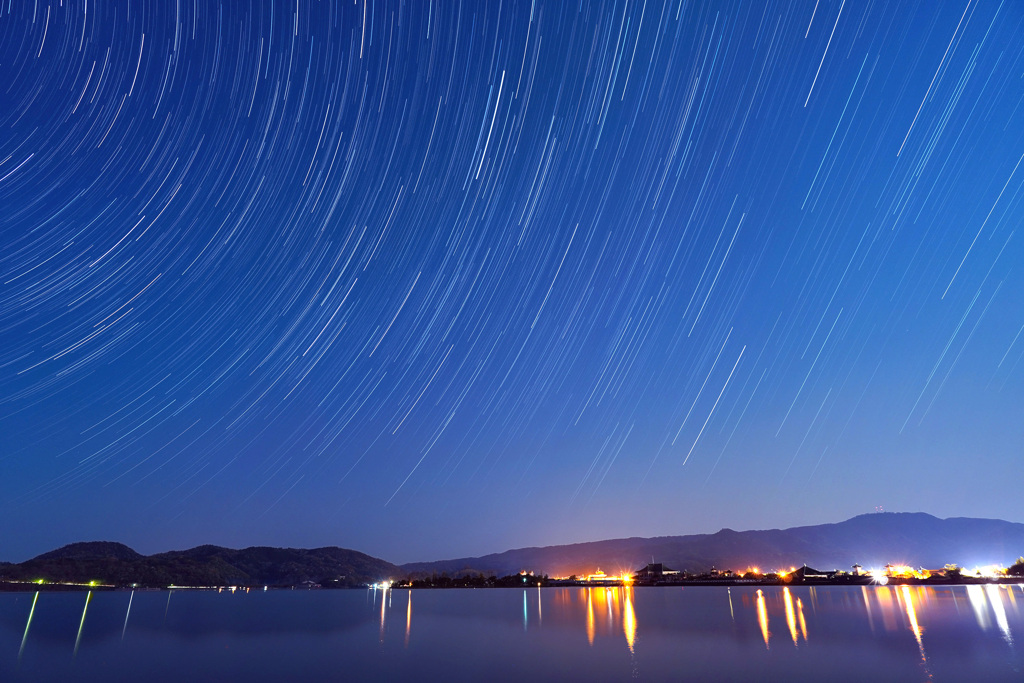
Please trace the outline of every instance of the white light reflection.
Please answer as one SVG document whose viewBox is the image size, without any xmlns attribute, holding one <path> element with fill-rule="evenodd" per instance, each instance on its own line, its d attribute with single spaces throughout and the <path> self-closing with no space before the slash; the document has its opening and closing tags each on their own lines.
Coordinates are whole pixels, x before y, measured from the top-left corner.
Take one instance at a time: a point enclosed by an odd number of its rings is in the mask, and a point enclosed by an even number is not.
<svg viewBox="0 0 1024 683">
<path fill-rule="evenodd" d="M 979 626 L 983 630 L 988 630 L 991 626 L 986 597 L 982 588 L 980 585 L 968 585 L 966 588 L 968 598 L 976 620 Z"/>
<path fill-rule="evenodd" d="M 1013 641 L 1001 595 L 999 586 L 992 584 L 987 584 L 985 588 L 988 598 L 995 616 L 996 622 L 1006 641 L 1009 645 L 1013 646 Z"/>
<path fill-rule="evenodd" d="M 124 623 L 122 633 L 122 641 L 124 638 L 125 634 L 131 607 L 134 595 L 134 589 L 131 593 Z"/>
<path fill-rule="evenodd" d="M 18 659 L 20 663 L 24 651 L 30 626 L 33 618 L 34 612 L 39 595 L 39 591 L 36 591 L 34 596 L 21 643 L 19 650 Z"/>
<path fill-rule="evenodd" d="M 78 651 L 87 611 L 92 595 L 92 591 L 89 591 L 83 609 L 74 648 L 74 656 L 77 656 Z"/>
</svg>

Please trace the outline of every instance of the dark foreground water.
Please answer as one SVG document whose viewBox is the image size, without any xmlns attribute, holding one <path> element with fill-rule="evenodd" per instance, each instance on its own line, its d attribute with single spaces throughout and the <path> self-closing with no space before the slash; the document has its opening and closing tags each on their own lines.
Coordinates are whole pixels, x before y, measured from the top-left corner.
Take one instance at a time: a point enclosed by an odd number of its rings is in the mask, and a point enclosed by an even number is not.
<svg viewBox="0 0 1024 683">
<path fill-rule="evenodd" d="M 0 594 L 0 681 L 111 681 L 432 680 L 442 681 L 625 680 L 723 680 L 1024 681 L 1018 639 L 1024 637 L 1024 589 L 1020 586 L 958 586 L 954 587 L 640 588 L 577 588 L 454 590 L 208 592 L 204 591 Z"/>
</svg>

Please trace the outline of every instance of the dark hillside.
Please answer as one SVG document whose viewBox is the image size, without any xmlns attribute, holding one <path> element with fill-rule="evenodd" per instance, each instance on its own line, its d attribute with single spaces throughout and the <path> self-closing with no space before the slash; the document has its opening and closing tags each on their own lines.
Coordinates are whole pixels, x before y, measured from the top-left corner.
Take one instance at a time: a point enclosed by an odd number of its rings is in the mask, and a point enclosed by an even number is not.
<svg viewBox="0 0 1024 683">
<path fill-rule="evenodd" d="M 467 572 L 501 575 L 527 570 L 558 576 L 588 573 L 599 567 L 609 573 L 635 569 L 653 560 L 689 572 L 707 571 L 710 567 L 741 569 L 755 566 L 763 570 L 783 569 L 806 564 L 827 569 L 849 569 L 855 562 L 867 567 L 880 567 L 888 563 L 934 568 L 951 562 L 967 567 L 990 564 L 1009 564 L 1024 552 L 1024 524 L 995 520 L 963 518 L 940 519 L 924 513 L 879 513 L 858 516 L 840 523 L 769 530 L 741 531 L 723 529 L 714 534 L 609 540 L 551 547 L 518 549 L 492 555 L 403 565 L 401 569 L 414 574 L 447 573 L 452 576 Z"/>
<path fill-rule="evenodd" d="M 67 582 L 149 586 L 298 585 L 307 581 L 330 586 L 361 585 L 400 575 L 402 571 L 394 565 L 356 551 L 333 547 L 310 550 L 257 547 L 238 550 L 207 545 L 183 551 L 176 551 L 145 556 L 122 544 L 109 542 L 90 542 L 72 544 L 43 554 L 24 563 L 0 565 L 0 578 L 21 581 Z"/>
</svg>

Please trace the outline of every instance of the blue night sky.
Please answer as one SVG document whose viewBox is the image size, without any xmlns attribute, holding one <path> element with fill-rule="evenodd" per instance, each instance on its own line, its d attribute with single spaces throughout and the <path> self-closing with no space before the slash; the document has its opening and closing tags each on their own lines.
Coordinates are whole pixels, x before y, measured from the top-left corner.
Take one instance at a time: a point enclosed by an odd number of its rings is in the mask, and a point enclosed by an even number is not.
<svg viewBox="0 0 1024 683">
<path fill-rule="evenodd" d="M 833 522 L 877 508 L 1024 520 L 1024 397 L 1024 195 L 1024 8 L 1016 2 L 582 2 L 153 2 L 13 1 L 0 7 L 0 559 L 17 561 L 73 540 L 116 539 L 147 553 L 199 545 L 341 545 L 400 563 L 610 537 L 695 533 Z"/>
</svg>

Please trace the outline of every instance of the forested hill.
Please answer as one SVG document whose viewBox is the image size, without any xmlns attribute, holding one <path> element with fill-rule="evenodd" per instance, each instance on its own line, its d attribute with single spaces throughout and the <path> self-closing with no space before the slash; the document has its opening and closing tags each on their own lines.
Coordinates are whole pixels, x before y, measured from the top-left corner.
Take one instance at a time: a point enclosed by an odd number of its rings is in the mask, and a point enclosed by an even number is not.
<svg viewBox="0 0 1024 683">
<path fill-rule="evenodd" d="M 96 582 L 101 584 L 153 586 L 298 585 L 306 581 L 329 586 L 362 585 L 401 575 L 401 570 L 395 565 L 353 550 L 334 547 L 307 549 L 253 547 L 239 550 L 209 545 L 145 556 L 122 544 L 110 542 L 73 543 L 22 563 L 0 565 L 0 578 L 31 581 L 43 579 L 49 582 Z"/>
</svg>

